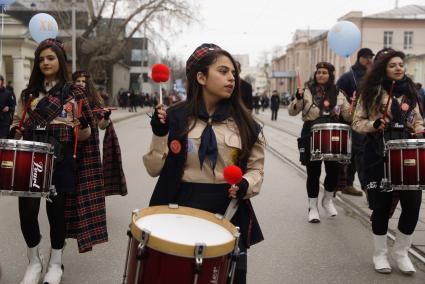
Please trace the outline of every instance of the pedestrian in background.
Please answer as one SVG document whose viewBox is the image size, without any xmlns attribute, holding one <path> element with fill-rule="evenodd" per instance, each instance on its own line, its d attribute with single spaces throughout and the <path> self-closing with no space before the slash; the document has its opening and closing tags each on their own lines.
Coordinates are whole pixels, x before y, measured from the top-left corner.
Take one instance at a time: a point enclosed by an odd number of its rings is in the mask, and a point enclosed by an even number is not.
<svg viewBox="0 0 425 284">
<path fill-rule="evenodd" d="M 15 110 L 16 102 L 15 96 L 12 88 L 12 93 L 8 87 L 4 86 L 4 77 L 0 74 L 0 139 L 4 139 L 8 137 L 10 127 L 12 123 L 14 111 Z"/>
<path fill-rule="evenodd" d="M 175 203 L 216 213 L 224 214 L 233 197 L 240 201 L 238 209 L 231 222 L 242 229 L 239 247 L 242 253 L 237 264 L 234 284 L 246 284 L 247 262 L 247 248 L 263 240 L 262 234 L 249 199 L 258 194 L 263 181 L 264 159 L 264 146 L 260 133 L 260 128 L 241 100 L 239 90 L 239 76 L 235 61 L 228 52 L 213 44 L 203 44 L 187 59 L 186 68 L 188 87 L 187 100 L 177 104 L 165 111 L 162 105 L 157 107 L 151 121 L 153 136 L 149 153 L 144 156 L 144 163 L 149 174 L 159 178 L 150 202 L 151 206 Z M 224 167 L 235 163 L 244 171 L 243 180 L 232 189 L 223 177 Z M 168 147 L 169 143 L 181 145 L 177 147 Z M 176 196 L 176 200 L 170 200 L 170 196 Z"/>
<path fill-rule="evenodd" d="M 304 123 L 301 132 L 301 138 L 298 140 L 300 152 L 300 162 L 307 167 L 307 180 L 306 185 L 309 204 L 308 211 L 308 221 L 311 223 L 320 223 L 320 217 L 318 207 L 319 185 L 322 165 L 322 161 L 310 161 L 310 146 L 311 128 L 314 124 L 321 123 L 338 123 L 340 120 L 340 114 L 347 121 L 351 121 L 350 106 L 343 92 L 338 92 L 335 83 L 335 69 L 332 64 L 325 62 L 319 62 L 316 66 L 316 70 L 312 81 L 310 81 L 305 89 L 298 89 L 294 99 L 288 107 L 288 111 L 289 115 L 294 116 L 301 112 Z M 339 165 L 338 161 L 324 161 L 326 174 L 324 185 L 325 189 L 322 201 L 322 206 L 328 216 L 333 217 L 337 215 L 337 211 L 333 203 L 333 197 L 337 184 Z"/>
<path fill-rule="evenodd" d="M 260 98 L 261 97 L 257 94 L 253 96 L 253 106 L 255 110 L 255 114 L 259 114 L 259 110 L 261 106 Z"/>
<path fill-rule="evenodd" d="M 269 99 L 267 95 L 267 91 L 266 93 L 265 91 L 261 97 L 261 101 L 260 99 L 262 110 L 263 113 L 269 106 Z"/>
<path fill-rule="evenodd" d="M 411 139 L 413 133 L 424 131 L 423 121 L 418 104 L 417 92 L 413 81 L 405 75 L 405 68 L 404 64 L 405 54 L 399 51 L 389 50 L 377 54 L 378 58 L 370 71 L 365 76 L 361 90 L 360 102 L 357 106 L 352 126 L 354 130 L 366 135 L 366 139 L 364 156 L 365 176 L 368 192 L 369 207 L 373 211 L 371 216 L 374 245 L 373 262 L 375 270 L 380 273 L 391 273 L 392 269 L 388 259 L 387 238 L 388 225 L 395 192 L 399 196 L 402 210 L 399 218 L 396 238 L 392 254 L 400 270 L 407 274 L 413 274 L 415 269 L 408 255 L 408 251 L 411 245 L 414 232 L 418 221 L 422 197 L 422 190 L 409 190 L 395 191 L 391 188 L 384 187 L 382 180 L 384 176 L 385 148 L 385 142 L 397 139 Z"/>
<path fill-rule="evenodd" d="M 342 193 L 355 196 L 362 196 L 362 191 L 357 189 L 353 186 L 356 170 L 363 191 L 366 191 L 366 185 L 364 180 L 363 159 L 364 147 L 366 136 L 352 130 L 352 139 L 351 160 L 349 164 L 341 167 L 340 176 L 339 174 L 340 180 L 344 180 L 345 184 L 342 189 Z M 372 67 L 374 54 L 370 48 L 363 48 L 358 51 L 356 63 L 352 66 L 349 71 L 343 74 L 337 81 L 337 88 L 344 92 L 349 99 L 353 107 L 358 102 L 360 83 L 366 72 Z"/>
<path fill-rule="evenodd" d="M 270 105 L 271 111 L 271 120 L 277 120 L 277 116 L 280 104 L 280 99 L 277 91 L 275 89 L 272 93 L 271 100 L 270 98 L 271 103 L 271 107 Z"/>
</svg>

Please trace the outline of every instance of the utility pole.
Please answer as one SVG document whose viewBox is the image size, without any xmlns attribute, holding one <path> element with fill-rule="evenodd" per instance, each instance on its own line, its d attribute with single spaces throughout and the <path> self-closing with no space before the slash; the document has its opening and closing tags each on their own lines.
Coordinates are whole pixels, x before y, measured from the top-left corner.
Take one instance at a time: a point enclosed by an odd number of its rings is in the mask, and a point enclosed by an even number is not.
<svg viewBox="0 0 425 284">
<path fill-rule="evenodd" d="M 76 70 L 76 1 L 74 0 L 72 0 L 72 72 L 75 72 Z"/>
<path fill-rule="evenodd" d="M 399 1 L 397 0 L 395 2 L 395 8 L 398 9 L 399 7 Z"/>
</svg>

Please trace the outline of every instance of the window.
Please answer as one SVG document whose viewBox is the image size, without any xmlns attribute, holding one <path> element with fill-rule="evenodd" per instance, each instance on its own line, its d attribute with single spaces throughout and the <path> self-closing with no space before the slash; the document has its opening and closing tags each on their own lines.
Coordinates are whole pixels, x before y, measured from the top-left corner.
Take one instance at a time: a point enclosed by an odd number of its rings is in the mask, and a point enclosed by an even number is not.
<svg viewBox="0 0 425 284">
<path fill-rule="evenodd" d="M 413 37 L 413 31 L 408 31 L 404 32 L 404 49 L 412 49 Z"/>
<path fill-rule="evenodd" d="M 142 50 L 140 49 L 132 49 L 131 54 L 131 61 L 134 62 L 141 62 L 142 60 Z"/>
<path fill-rule="evenodd" d="M 392 46 L 393 36 L 393 32 L 391 31 L 384 31 L 384 42 L 383 47 L 386 48 L 391 48 Z"/>
<path fill-rule="evenodd" d="M 146 83 L 150 80 L 149 79 L 148 73 L 143 73 L 142 78 L 143 78 L 143 82 Z"/>
</svg>

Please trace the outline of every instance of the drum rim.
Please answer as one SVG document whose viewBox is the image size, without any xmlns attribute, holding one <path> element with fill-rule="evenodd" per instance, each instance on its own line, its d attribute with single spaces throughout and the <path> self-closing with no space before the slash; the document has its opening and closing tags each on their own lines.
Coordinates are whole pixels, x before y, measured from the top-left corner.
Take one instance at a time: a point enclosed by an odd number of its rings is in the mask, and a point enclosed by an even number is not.
<svg viewBox="0 0 425 284">
<path fill-rule="evenodd" d="M 395 140 L 390 140 L 386 142 L 386 147 L 389 149 L 405 149 L 420 148 L 425 148 L 425 139 L 397 139 Z M 407 146 L 407 148 L 405 147 L 402 146 Z"/>
<path fill-rule="evenodd" d="M 132 222 L 130 226 L 131 232 L 133 237 L 140 242 L 142 230 L 136 225 L 137 221 L 144 216 L 156 214 L 178 214 L 196 217 L 210 221 L 228 230 L 233 236 L 233 240 L 222 244 L 210 246 L 206 246 L 203 256 L 205 258 L 213 258 L 226 255 L 233 251 L 236 245 L 236 240 L 235 236 L 238 232 L 237 228 L 227 220 L 217 218 L 215 214 L 206 211 L 188 207 L 180 206 L 176 209 L 163 205 L 159 206 L 154 206 L 143 209 L 133 214 L 132 218 Z M 150 248 L 167 254 L 184 257 L 194 258 L 194 252 L 195 246 L 193 245 L 180 244 L 159 238 L 151 233 L 147 245 Z"/>
<path fill-rule="evenodd" d="M 351 153 L 349 154 L 340 154 L 342 153 L 336 154 L 324 154 L 320 153 L 320 154 L 311 153 L 311 161 L 327 160 L 328 161 L 347 161 L 351 160 Z"/>
<path fill-rule="evenodd" d="M 311 127 L 312 132 L 314 130 L 351 130 L 351 126 L 341 123 L 319 123 L 321 124 L 316 124 Z"/>
<path fill-rule="evenodd" d="M 46 154 L 53 154 L 54 152 L 54 147 L 52 144 L 40 142 L 23 140 L 7 139 L 0 139 L 0 151 L 1 149 L 8 150 L 14 150 L 29 151 Z"/>
</svg>

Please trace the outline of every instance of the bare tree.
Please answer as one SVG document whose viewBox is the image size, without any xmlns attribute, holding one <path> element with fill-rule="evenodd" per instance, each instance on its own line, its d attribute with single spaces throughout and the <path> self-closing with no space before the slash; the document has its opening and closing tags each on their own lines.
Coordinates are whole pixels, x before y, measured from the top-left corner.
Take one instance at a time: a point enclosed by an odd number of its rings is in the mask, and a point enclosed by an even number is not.
<svg viewBox="0 0 425 284">
<path fill-rule="evenodd" d="M 93 78 L 98 82 L 105 82 L 109 68 L 115 63 L 123 58 L 123 54 L 128 51 L 130 41 L 132 37 L 143 34 L 149 38 L 158 41 L 167 41 L 160 33 L 166 30 L 168 35 L 179 32 L 178 28 L 185 24 L 189 24 L 197 19 L 193 16 L 199 7 L 188 0 L 87 0 L 88 4 L 88 12 L 90 19 L 89 24 L 82 34 L 77 37 L 77 57 L 80 68 L 87 70 L 92 73 Z"/>
</svg>

